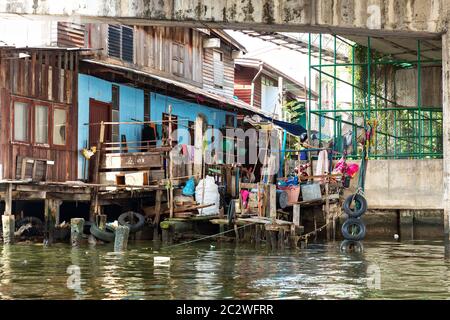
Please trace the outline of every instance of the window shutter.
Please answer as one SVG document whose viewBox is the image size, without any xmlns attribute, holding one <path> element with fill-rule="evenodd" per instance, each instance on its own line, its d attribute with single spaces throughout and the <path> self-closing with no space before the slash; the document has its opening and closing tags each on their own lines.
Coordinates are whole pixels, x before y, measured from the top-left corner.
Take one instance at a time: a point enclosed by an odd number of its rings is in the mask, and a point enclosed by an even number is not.
<svg viewBox="0 0 450 320">
<path fill-rule="evenodd" d="M 215 51 L 213 51 L 213 55 L 214 81 L 214 85 L 219 87 L 223 87 L 224 81 L 224 69 L 223 58 L 222 53 Z"/>
<path fill-rule="evenodd" d="M 134 36 L 133 32 L 133 28 L 128 27 L 126 26 L 122 26 L 122 59 L 129 62 L 133 62 L 133 36 Z"/>
<path fill-rule="evenodd" d="M 120 26 L 116 25 L 109 25 L 108 28 L 108 55 L 112 57 L 121 58 L 121 53 L 120 55 L 121 49 L 121 30 Z"/>
<path fill-rule="evenodd" d="M 133 63 L 134 51 L 133 45 L 134 39 L 134 32 L 133 28 L 127 26 L 115 25 L 108 25 L 108 54 L 109 56 L 118 58 Z"/>
</svg>

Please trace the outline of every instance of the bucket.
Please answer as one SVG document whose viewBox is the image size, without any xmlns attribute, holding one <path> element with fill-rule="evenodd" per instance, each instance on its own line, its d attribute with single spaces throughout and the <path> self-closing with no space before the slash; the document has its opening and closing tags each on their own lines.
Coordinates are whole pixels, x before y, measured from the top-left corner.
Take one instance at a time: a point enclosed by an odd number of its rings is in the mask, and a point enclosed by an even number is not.
<svg viewBox="0 0 450 320">
<path fill-rule="evenodd" d="M 299 185 L 293 186 L 294 185 L 290 186 L 282 187 L 278 188 L 281 190 L 287 191 L 286 192 L 288 196 L 288 203 L 291 205 L 297 202 L 298 202 L 299 197 L 300 193 L 300 187 Z"/>
<path fill-rule="evenodd" d="M 300 154 L 300 160 L 308 160 L 308 153 L 305 151 L 301 151 Z"/>
</svg>

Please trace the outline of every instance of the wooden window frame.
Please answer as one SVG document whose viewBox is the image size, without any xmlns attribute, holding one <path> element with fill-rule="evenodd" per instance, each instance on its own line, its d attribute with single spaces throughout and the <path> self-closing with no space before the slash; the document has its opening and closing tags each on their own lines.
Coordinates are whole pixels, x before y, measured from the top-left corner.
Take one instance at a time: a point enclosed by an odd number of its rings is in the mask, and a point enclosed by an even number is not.
<svg viewBox="0 0 450 320">
<path fill-rule="evenodd" d="M 51 117 L 51 144 L 52 148 L 57 149 L 66 149 L 69 141 L 69 134 L 68 136 L 69 128 L 69 114 L 68 109 L 67 107 L 62 105 L 55 104 L 52 106 Z M 54 110 L 56 110 L 57 109 L 64 110 L 66 114 L 66 118 L 65 135 L 66 139 L 65 144 L 55 144 L 54 141 L 53 131 L 54 127 Z"/>
<path fill-rule="evenodd" d="M 185 46 L 183 43 L 174 41 L 173 40 L 172 45 L 171 70 L 173 75 L 180 77 L 184 77 L 185 75 L 184 69 L 185 63 L 184 55 L 185 53 Z M 182 63 L 183 67 L 181 72 L 178 71 L 180 70 L 173 70 L 173 62 L 176 61 L 178 69 L 180 68 L 180 63 Z M 177 55 L 175 55 L 173 48 L 176 47 Z"/>
<path fill-rule="evenodd" d="M 53 128 L 53 108 L 51 103 L 40 101 L 30 101 L 31 110 L 31 114 L 32 122 L 31 127 L 32 133 L 30 139 L 32 145 L 36 147 L 50 148 L 52 143 L 53 137 L 52 138 Z M 36 106 L 43 106 L 47 107 L 48 111 L 47 118 L 47 137 L 48 143 L 40 143 L 36 142 L 36 126 L 35 122 L 36 118 Z"/>
<path fill-rule="evenodd" d="M 15 144 L 30 145 L 32 144 L 33 129 L 32 118 L 32 109 L 33 111 L 32 105 L 32 101 L 28 99 L 20 98 L 14 97 L 16 98 L 12 98 L 11 102 L 12 106 L 11 110 L 12 112 L 11 137 L 11 143 Z M 27 139 L 26 141 L 18 140 L 15 139 L 15 122 L 16 118 L 15 109 L 15 104 L 16 102 L 25 103 L 27 106 L 27 111 L 28 123 L 29 125 L 27 129 Z"/>
<path fill-rule="evenodd" d="M 225 71 L 224 58 L 224 52 L 219 50 L 213 50 L 212 54 L 213 72 L 213 84 L 214 88 L 219 89 L 223 89 L 225 85 L 224 84 Z M 221 62 L 222 74 L 222 81 L 219 85 L 219 83 L 216 83 L 216 59 L 214 58 L 216 53 L 221 57 L 221 60 L 218 62 Z"/>
<path fill-rule="evenodd" d="M 60 149 L 64 150 L 67 149 L 69 138 L 68 131 L 69 133 L 69 109 L 67 105 L 28 98 L 18 97 L 12 97 L 11 101 L 12 107 L 11 144 L 20 145 L 24 145 L 41 148 L 54 149 Z M 15 126 L 15 107 L 14 109 L 15 102 L 25 103 L 28 108 L 28 119 L 29 123 L 28 130 L 28 141 L 24 141 L 16 140 L 14 136 Z M 37 143 L 36 141 L 35 130 L 36 106 L 46 106 L 48 109 L 48 143 Z M 54 109 L 60 109 L 65 111 L 66 115 L 66 143 L 62 145 L 58 144 L 54 144 L 53 140 L 54 118 Z"/>
</svg>

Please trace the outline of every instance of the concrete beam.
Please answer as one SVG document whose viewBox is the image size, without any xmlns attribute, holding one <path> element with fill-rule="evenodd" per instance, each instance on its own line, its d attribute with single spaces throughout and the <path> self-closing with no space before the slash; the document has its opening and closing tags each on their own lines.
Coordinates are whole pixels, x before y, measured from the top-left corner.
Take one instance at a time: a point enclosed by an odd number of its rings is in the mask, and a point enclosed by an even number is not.
<svg viewBox="0 0 450 320">
<path fill-rule="evenodd" d="M 444 234 L 446 240 L 450 240 L 450 162 L 449 164 L 450 158 L 450 33 L 446 32 L 442 37 L 442 67 L 443 83 L 442 81 L 443 89 L 443 113 L 442 117 L 443 121 L 443 196 L 444 218 Z"/>
<path fill-rule="evenodd" d="M 412 36 L 427 38 L 435 38 L 437 33 L 443 32 L 450 5 L 447 0 L 423 0 L 419 1 L 407 0 L 276 0 L 74 0 L 70 1 L 52 0 L 0 0 L 0 16 L 19 15 L 37 19 L 48 18 L 59 20 L 79 22 L 113 22 L 138 25 L 161 25 L 239 29 L 251 29 L 260 31 L 315 32 L 380 36 Z"/>
</svg>

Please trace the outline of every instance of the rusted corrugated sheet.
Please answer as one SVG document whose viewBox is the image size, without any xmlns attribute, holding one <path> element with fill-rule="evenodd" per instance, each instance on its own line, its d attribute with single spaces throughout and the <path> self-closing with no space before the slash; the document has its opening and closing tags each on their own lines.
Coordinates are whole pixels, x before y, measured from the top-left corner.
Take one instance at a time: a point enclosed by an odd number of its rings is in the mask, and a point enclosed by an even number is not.
<svg viewBox="0 0 450 320">
<path fill-rule="evenodd" d="M 257 75 L 258 70 L 251 68 L 238 66 L 235 68 L 234 83 L 234 95 L 239 99 L 249 104 L 251 103 L 251 86 L 253 78 Z M 255 80 L 254 97 L 254 107 L 261 108 L 261 78 L 260 76 Z"/>
<path fill-rule="evenodd" d="M 79 24 L 62 22 L 58 22 L 57 27 L 57 43 L 58 47 L 85 47 L 85 25 Z"/>
</svg>

